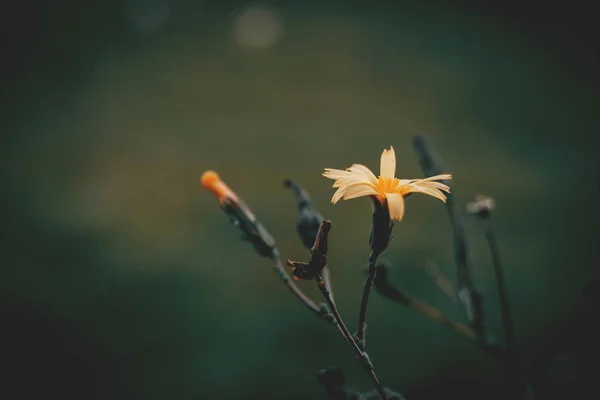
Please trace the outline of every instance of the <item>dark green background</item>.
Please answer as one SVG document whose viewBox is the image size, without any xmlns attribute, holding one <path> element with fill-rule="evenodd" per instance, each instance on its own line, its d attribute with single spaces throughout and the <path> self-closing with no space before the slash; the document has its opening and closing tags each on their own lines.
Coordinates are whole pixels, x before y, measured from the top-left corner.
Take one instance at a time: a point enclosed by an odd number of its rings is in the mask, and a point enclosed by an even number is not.
<svg viewBox="0 0 600 400">
<path fill-rule="evenodd" d="M 337 333 L 305 310 L 280 284 L 267 261 L 258 257 L 227 221 L 214 198 L 198 185 L 203 170 L 214 169 L 243 197 L 276 238 L 284 258 L 302 259 L 307 256 L 295 233 L 296 209 L 291 195 L 280 182 L 292 177 L 310 191 L 316 206 L 332 223 L 329 261 L 340 311 L 351 327 L 356 324 L 370 220 L 369 201 L 362 199 L 331 205 L 331 182 L 320 175 L 324 167 L 344 168 L 358 161 L 378 171 L 380 151 L 393 144 L 397 155 L 397 174 L 403 178 L 422 177 L 411 147 L 411 135 L 423 133 L 443 156 L 462 206 L 478 192 L 494 196 L 498 205 L 494 218 L 511 296 L 521 355 L 527 364 L 549 345 L 581 308 L 580 288 L 597 275 L 598 175 L 597 59 L 587 10 L 470 6 L 466 4 L 416 6 L 410 3 L 321 1 L 267 3 L 283 18 L 284 36 L 269 50 L 242 49 L 231 40 L 232 25 L 244 2 L 172 1 L 168 25 L 147 36 L 132 29 L 124 2 L 24 1 L 12 4 L 2 16 L 2 260 L 0 280 L 0 358 L 3 399 L 39 398 L 46 395 L 82 399 L 325 399 L 313 373 L 330 364 L 342 365 L 351 384 L 367 391 L 371 385 Z M 437 395 L 491 399 L 501 383 L 501 369 L 470 342 L 374 294 L 369 313 L 368 348 L 382 382 L 417 399 Z M 417 194 L 407 199 L 405 220 L 395 228 L 394 239 L 385 256 L 393 265 L 394 282 L 460 320 L 460 310 L 441 294 L 420 267 L 430 260 L 453 277 L 451 232 L 442 203 Z M 481 225 L 468 221 L 477 283 L 484 293 L 488 326 L 499 337 L 501 330 L 498 298 Z M 544 388 L 575 388 L 582 372 L 566 354 L 552 369 Z M 312 283 L 299 285 L 317 299 Z"/>
</svg>

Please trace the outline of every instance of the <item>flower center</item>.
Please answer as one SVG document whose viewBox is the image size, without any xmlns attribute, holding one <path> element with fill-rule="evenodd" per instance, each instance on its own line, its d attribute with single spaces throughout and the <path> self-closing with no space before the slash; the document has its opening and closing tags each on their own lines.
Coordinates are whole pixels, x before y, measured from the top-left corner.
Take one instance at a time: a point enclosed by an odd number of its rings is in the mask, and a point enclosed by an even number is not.
<svg viewBox="0 0 600 400">
<path fill-rule="evenodd" d="M 385 193 L 392 193 L 396 192 L 397 187 L 399 183 L 399 179 L 395 178 L 387 178 L 379 177 L 376 185 L 375 189 L 378 193 L 377 197 L 383 202 L 385 199 Z"/>
</svg>

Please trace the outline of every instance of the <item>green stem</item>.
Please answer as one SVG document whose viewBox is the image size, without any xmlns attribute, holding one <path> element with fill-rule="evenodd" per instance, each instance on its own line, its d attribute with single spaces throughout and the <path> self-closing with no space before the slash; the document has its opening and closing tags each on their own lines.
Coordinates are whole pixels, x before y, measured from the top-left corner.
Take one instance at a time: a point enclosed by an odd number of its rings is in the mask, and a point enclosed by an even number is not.
<svg viewBox="0 0 600 400">
<path fill-rule="evenodd" d="M 340 330 L 340 332 L 346 341 L 348 345 L 352 348 L 363 367 L 366 370 L 382 400 L 388 400 L 382 385 L 375 373 L 373 366 L 369 358 L 367 353 L 360 348 L 354 339 L 343 321 L 331 296 L 329 289 L 324 281 L 322 275 L 317 275 L 316 280 L 317 286 L 322 293 L 330 310 L 334 317 Z"/>
<path fill-rule="evenodd" d="M 315 303 L 299 289 L 293 280 L 291 280 L 289 276 L 286 272 L 284 267 L 277 253 L 273 259 L 274 263 L 274 268 L 280 279 L 288 288 L 300 301 L 303 304 L 311 311 L 321 318 L 327 320 L 324 316 L 323 313 Z"/>
<path fill-rule="evenodd" d="M 442 312 L 419 299 L 406 296 L 407 306 L 428 318 L 457 333 L 461 334 L 463 336 L 473 340 L 477 340 L 477 334 L 468 326 L 450 319 L 443 314 Z"/>
<path fill-rule="evenodd" d="M 323 280 L 329 290 L 332 301 L 333 302 L 335 303 L 335 300 L 331 283 L 331 280 L 329 268 L 326 266 L 322 269 L 322 274 Z"/>
<path fill-rule="evenodd" d="M 486 237 L 492 258 L 492 262 L 496 280 L 500 301 L 505 342 L 505 367 L 507 376 L 511 379 L 518 390 L 521 391 L 520 372 L 520 365 L 517 353 L 513 321 L 511 316 L 508 290 L 500 258 L 499 250 L 491 223 L 487 220 L 486 233 Z"/>
<path fill-rule="evenodd" d="M 364 285 L 359 314 L 358 329 L 356 335 L 359 342 L 363 349 L 366 348 L 365 337 L 366 325 L 367 327 L 366 319 L 368 304 L 371 288 L 372 288 L 376 273 L 376 263 L 378 255 L 372 252 L 369 258 L 368 274 Z"/>
</svg>

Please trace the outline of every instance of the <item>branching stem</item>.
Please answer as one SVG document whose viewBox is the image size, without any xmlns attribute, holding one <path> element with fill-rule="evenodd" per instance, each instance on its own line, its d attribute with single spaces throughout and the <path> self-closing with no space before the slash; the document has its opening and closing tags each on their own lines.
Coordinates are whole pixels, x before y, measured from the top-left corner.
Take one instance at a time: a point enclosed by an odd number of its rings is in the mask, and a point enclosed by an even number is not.
<svg viewBox="0 0 600 400">
<path fill-rule="evenodd" d="M 311 311 L 321 318 L 325 319 L 322 312 L 313 300 L 312 300 L 301 291 L 295 283 L 289 276 L 286 271 L 278 255 L 273 259 L 274 263 L 274 268 L 280 279 L 288 288 L 298 299 L 303 304 Z"/>
<path fill-rule="evenodd" d="M 316 279 L 317 286 L 322 293 L 331 312 L 340 328 L 340 331 L 345 340 L 355 353 L 357 358 L 361 363 L 364 369 L 366 370 L 382 400 L 388 400 L 382 385 L 375 373 L 373 366 L 368 356 L 368 354 L 361 349 L 354 339 L 343 321 L 331 296 L 329 289 L 323 279 L 322 275 L 318 275 Z"/>
</svg>

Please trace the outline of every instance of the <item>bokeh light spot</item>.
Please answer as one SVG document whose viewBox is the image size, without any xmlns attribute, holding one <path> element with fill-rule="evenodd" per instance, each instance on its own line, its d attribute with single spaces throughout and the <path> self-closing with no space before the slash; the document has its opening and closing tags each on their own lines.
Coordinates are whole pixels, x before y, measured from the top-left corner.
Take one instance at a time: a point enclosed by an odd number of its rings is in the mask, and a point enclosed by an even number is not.
<svg viewBox="0 0 600 400">
<path fill-rule="evenodd" d="M 283 22 L 281 16 L 276 12 L 262 5 L 253 5 L 253 6 L 245 8 L 238 13 L 235 19 L 234 26 L 234 40 L 239 46 L 250 49 L 268 49 L 277 43 L 281 38 L 283 34 Z"/>
</svg>

